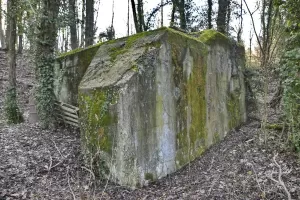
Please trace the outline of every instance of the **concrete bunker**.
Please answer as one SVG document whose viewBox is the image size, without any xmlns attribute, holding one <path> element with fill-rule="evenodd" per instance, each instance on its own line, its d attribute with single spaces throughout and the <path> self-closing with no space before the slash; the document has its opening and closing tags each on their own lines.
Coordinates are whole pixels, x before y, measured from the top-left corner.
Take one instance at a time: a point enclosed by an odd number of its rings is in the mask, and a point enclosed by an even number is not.
<svg viewBox="0 0 300 200">
<path fill-rule="evenodd" d="M 238 126 L 246 120 L 245 91 L 243 72 L 244 64 L 244 48 L 237 45 L 222 34 L 212 30 L 207 30 L 200 34 L 189 35 L 167 28 L 146 32 L 97 45 L 87 50 L 83 50 L 65 56 L 68 61 L 62 64 L 60 59 L 56 65 L 58 76 L 67 84 L 57 84 L 56 94 L 58 98 L 73 104 L 77 97 L 80 110 L 80 121 L 82 145 L 82 150 L 86 160 L 95 159 L 95 170 L 102 174 L 109 175 L 112 180 L 122 185 L 133 187 L 143 185 L 150 180 L 154 180 L 176 171 L 202 154 L 208 147 L 221 139 L 232 129 Z M 72 92 L 68 86 L 68 76 L 77 81 L 73 85 Z M 70 76 L 60 73 L 63 68 L 70 71 Z M 80 56 L 85 53 L 91 57 L 85 57 L 84 65 Z M 64 91 L 68 96 L 57 91 Z"/>
</svg>

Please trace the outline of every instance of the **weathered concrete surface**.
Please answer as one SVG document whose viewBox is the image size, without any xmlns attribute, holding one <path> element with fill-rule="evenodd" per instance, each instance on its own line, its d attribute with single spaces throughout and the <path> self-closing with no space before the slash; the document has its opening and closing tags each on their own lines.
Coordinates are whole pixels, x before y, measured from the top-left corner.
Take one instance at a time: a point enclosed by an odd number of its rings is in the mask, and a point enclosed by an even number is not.
<svg viewBox="0 0 300 200">
<path fill-rule="evenodd" d="M 207 116 L 207 120 L 208 138 L 209 144 L 213 144 L 217 140 L 223 138 L 227 133 L 227 132 L 240 125 L 240 123 L 246 121 L 245 90 L 243 69 L 245 65 L 244 48 L 243 46 L 239 46 L 235 43 L 230 41 L 223 35 L 215 31 L 207 30 L 200 35 L 199 39 L 208 45 L 208 51 L 206 81 L 206 94 Z"/>
<path fill-rule="evenodd" d="M 98 49 L 100 45 L 96 45 L 83 49 L 76 49 L 70 52 L 63 54 L 57 58 L 55 64 L 54 68 L 55 72 L 54 77 L 54 91 L 57 98 L 60 101 L 74 105 L 78 105 L 78 87 L 81 80 L 85 72 L 92 60 Z"/>
<path fill-rule="evenodd" d="M 222 35 L 213 31 L 206 32 L 198 39 L 170 29 L 165 28 L 155 31 L 143 33 L 103 44 L 98 50 L 80 83 L 79 90 L 79 102 L 83 152 L 88 163 L 95 163 L 95 169 L 98 173 L 106 175 L 119 184 L 133 187 L 145 184 L 149 180 L 160 178 L 175 171 L 202 154 L 210 145 L 223 138 L 229 130 L 246 120 L 244 99 L 245 93 L 243 76 L 242 72 L 244 55 L 242 50 L 234 45 Z"/>
</svg>

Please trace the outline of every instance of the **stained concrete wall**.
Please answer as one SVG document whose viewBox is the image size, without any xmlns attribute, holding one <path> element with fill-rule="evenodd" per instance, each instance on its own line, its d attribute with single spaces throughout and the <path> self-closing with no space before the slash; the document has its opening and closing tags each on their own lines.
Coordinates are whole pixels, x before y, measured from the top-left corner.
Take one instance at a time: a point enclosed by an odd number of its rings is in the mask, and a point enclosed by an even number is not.
<svg viewBox="0 0 300 200">
<path fill-rule="evenodd" d="M 119 184 L 134 187 L 142 185 L 149 181 L 163 177 L 175 171 L 198 157 L 212 144 L 223 138 L 231 129 L 238 126 L 246 120 L 244 77 L 242 72 L 244 63 L 243 48 L 237 46 L 231 42 L 223 35 L 214 31 L 203 32 L 198 39 L 170 29 L 164 28 L 159 30 L 144 33 L 102 44 L 99 48 L 80 83 L 79 92 L 80 121 L 83 152 L 88 163 L 93 160 L 95 171 L 110 178 Z"/>
<path fill-rule="evenodd" d="M 54 69 L 54 92 L 56 96 L 57 100 L 73 105 L 78 105 L 78 87 L 81 80 L 86 70 L 91 62 L 99 47 L 99 45 L 95 45 L 84 49 L 76 49 L 72 51 L 63 54 L 58 57 L 55 62 Z"/>
<path fill-rule="evenodd" d="M 207 30 L 199 36 L 200 40 L 207 44 L 208 50 L 206 81 L 206 95 L 207 117 L 208 140 L 210 145 L 221 139 L 232 129 L 239 126 L 241 122 L 246 121 L 245 90 L 244 75 L 243 73 L 245 65 L 244 51 L 244 47 L 238 45 L 219 33 L 211 30 Z"/>
</svg>

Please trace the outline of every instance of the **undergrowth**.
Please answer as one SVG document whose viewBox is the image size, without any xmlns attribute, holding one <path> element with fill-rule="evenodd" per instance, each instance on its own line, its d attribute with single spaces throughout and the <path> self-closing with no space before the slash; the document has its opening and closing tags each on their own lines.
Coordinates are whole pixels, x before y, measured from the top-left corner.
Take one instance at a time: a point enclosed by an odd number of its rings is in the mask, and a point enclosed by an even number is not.
<svg viewBox="0 0 300 200">
<path fill-rule="evenodd" d="M 282 81 L 283 91 L 283 101 L 284 113 L 287 121 L 289 134 L 289 140 L 292 146 L 296 151 L 296 152 L 300 153 L 300 47 L 299 49 L 300 43 L 300 35 L 299 33 L 289 38 L 287 48 L 287 50 L 283 56 L 281 62 L 280 74 Z"/>
<path fill-rule="evenodd" d="M 14 87 L 8 90 L 6 95 L 5 102 L 4 110 L 6 115 L 6 117 L 8 124 L 15 124 L 20 123 L 24 121 L 22 114 L 19 109 L 18 105 L 17 104 L 17 99 L 16 88 Z"/>
</svg>

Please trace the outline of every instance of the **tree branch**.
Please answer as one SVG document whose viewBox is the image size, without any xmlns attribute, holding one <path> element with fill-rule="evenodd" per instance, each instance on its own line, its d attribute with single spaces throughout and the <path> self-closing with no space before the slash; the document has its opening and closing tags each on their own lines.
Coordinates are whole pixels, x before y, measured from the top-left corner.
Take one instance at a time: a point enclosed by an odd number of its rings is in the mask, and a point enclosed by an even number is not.
<svg viewBox="0 0 300 200">
<path fill-rule="evenodd" d="M 258 33 L 257 33 L 253 17 L 253 15 L 259 8 L 258 6 L 257 9 L 255 11 L 251 12 L 247 3 L 246 0 L 243 0 L 245 4 L 250 15 L 254 31 L 259 45 L 260 49 L 263 55 L 265 52 L 263 52 L 263 49 L 261 43 L 259 39 Z"/>
<path fill-rule="evenodd" d="M 149 29 L 151 18 L 154 17 L 157 12 L 163 7 L 170 4 L 171 2 L 172 4 L 172 0 L 167 0 L 169 1 L 164 2 L 166 3 L 160 4 L 155 8 L 154 8 L 150 14 L 147 19 L 146 27 L 145 27 L 147 31 Z"/>
</svg>

